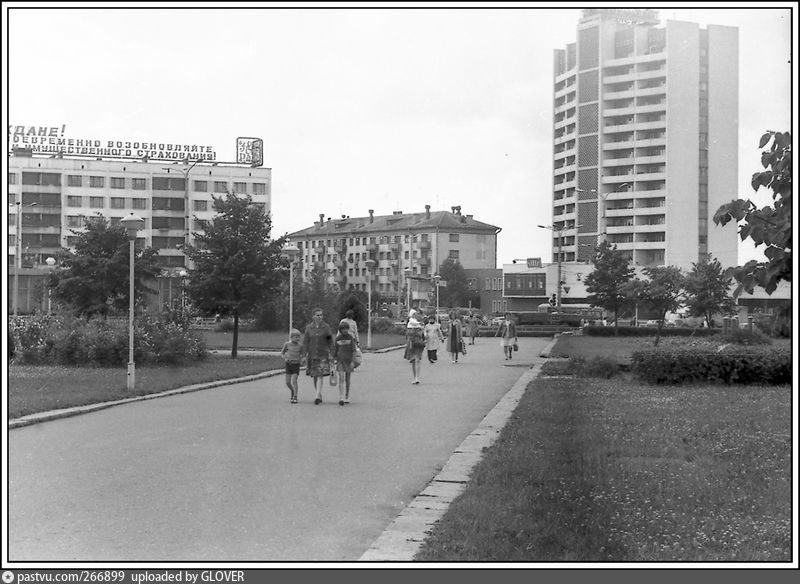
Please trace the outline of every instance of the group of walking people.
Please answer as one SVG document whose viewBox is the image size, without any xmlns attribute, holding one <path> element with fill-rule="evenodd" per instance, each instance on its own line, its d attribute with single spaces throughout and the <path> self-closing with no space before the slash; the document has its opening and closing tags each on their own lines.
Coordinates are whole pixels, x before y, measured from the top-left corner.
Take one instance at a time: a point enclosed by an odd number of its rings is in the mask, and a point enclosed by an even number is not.
<svg viewBox="0 0 800 584">
<path fill-rule="evenodd" d="M 282 346 L 281 354 L 285 361 L 286 384 L 290 391 L 290 404 L 298 403 L 299 375 L 302 365 L 306 366 L 306 375 L 312 378 L 315 392 L 314 405 L 322 404 L 322 391 L 326 377 L 331 377 L 331 384 L 339 387 L 339 406 L 350 404 L 351 374 L 360 363 L 360 341 L 353 311 L 349 309 L 339 323 L 336 335 L 323 319 L 323 309 L 315 308 L 312 312 L 312 321 L 302 334 L 296 329 L 292 329 L 289 340 Z M 465 338 L 470 338 L 469 344 L 474 346 L 480 323 L 478 318 L 473 312 L 464 325 L 456 310 L 449 312 L 449 319 L 444 331 L 435 316 L 424 317 L 418 311 L 411 309 L 406 327 L 406 342 L 404 358 L 412 364 L 412 384 L 419 385 L 423 359 L 427 358 L 430 364 L 437 363 L 439 346 L 444 343 L 453 365 L 459 363 L 459 357 L 467 354 Z M 504 319 L 494 336 L 501 337 L 501 345 L 506 360 L 511 359 L 518 347 L 516 325 L 510 313 L 506 313 Z"/>
<path fill-rule="evenodd" d="M 284 345 L 281 351 L 285 364 L 286 384 L 290 391 L 290 403 L 297 404 L 298 400 L 300 368 L 305 365 L 306 375 L 312 378 L 315 391 L 314 405 L 322 404 L 322 391 L 326 377 L 330 377 L 332 385 L 336 384 L 339 388 L 339 406 L 350 404 L 351 374 L 359 364 L 360 342 L 353 311 L 349 310 L 339 323 L 335 337 L 331 328 L 323 319 L 323 311 L 320 307 L 312 310 L 312 321 L 301 335 L 300 330 L 292 329 L 289 340 Z"/>
</svg>

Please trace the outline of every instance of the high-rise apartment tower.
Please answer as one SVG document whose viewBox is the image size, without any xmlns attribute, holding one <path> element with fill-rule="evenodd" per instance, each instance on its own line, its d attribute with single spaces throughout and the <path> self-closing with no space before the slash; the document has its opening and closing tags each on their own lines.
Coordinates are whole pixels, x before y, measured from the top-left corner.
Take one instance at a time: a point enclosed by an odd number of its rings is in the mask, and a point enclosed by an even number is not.
<svg viewBox="0 0 800 584">
<path fill-rule="evenodd" d="M 553 258 L 565 261 L 590 260 L 594 247 L 604 239 L 628 253 L 634 266 L 675 265 L 687 270 L 708 252 L 725 266 L 737 265 L 737 232 L 734 223 L 722 228 L 713 223 L 713 214 L 720 205 L 738 197 L 738 28 L 671 21 L 660 27 L 657 12 L 649 10 L 586 9 L 578 24 L 576 42 L 554 52 L 554 85 Z"/>
</svg>

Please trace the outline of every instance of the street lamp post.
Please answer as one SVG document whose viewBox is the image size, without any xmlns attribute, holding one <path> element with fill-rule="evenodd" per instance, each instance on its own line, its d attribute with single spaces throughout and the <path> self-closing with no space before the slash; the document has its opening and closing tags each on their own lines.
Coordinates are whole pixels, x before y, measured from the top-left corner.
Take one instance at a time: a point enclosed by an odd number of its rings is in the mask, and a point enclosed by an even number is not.
<svg viewBox="0 0 800 584">
<path fill-rule="evenodd" d="M 128 391 L 133 391 L 135 387 L 134 339 L 134 267 L 135 241 L 137 233 L 144 225 L 144 220 L 132 213 L 131 214 L 120 221 L 120 222 L 126 229 L 129 242 L 129 348 L 129 358 L 127 374 L 127 387 Z"/>
<path fill-rule="evenodd" d="M 192 169 L 203 160 L 199 159 L 195 160 L 190 166 L 188 157 L 184 160 L 183 167 L 177 167 L 182 173 L 184 177 L 184 211 L 185 215 L 184 238 L 184 245 L 189 245 L 189 239 L 190 230 L 189 223 L 189 174 Z M 173 167 L 161 167 L 169 172 Z"/>
<path fill-rule="evenodd" d="M 282 255 L 283 258 L 289 260 L 289 308 L 288 325 L 289 333 L 291 336 L 293 317 L 293 279 L 294 281 L 293 269 L 296 259 L 300 252 L 299 248 L 293 244 L 289 244 L 284 249 Z"/>
<path fill-rule="evenodd" d="M 434 282 L 435 290 L 436 303 L 435 308 L 436 321 L 439 322 L 439 285 L 441 278 L 440 274 L 436 274 L 431 278 Z"/>
<path fill-rule="evenodd" d="M 406 289 L 407 295 L 407 313 L 410 314 L 411 308 L 411 276 L 413 272 L 411 268 L 406 268 L 404 271 L 406 285 L 407 291 Z"/>
<path fill-rule="evenodd" d="M 16 317 L 18 313 L 18 306 L 19 302 L 18 295 L 18 289 L 19 273 L 22 267 L 22 215 L 24 207 L 32 207 L 37 205 L 36 201 L 27 205 L 23 205 L 20 201 L 16 201 L 16 240 L 14 281 L 13 302 L 13 315 Z"/>
<path fill-rule="evenodd" d="M 375 260 L 367 259 L 365 263 L 368 273 L 368 320 L 367 343 L 367 349 L 372 349 L 372 334 L 371 321 L 372 307 L 371 303 L 372 289 L 372 272 L 376 263 Z"/>
<path fill-rule="evenodd" d="M 55 265 L 56 261 L 53 257 L 48 257 L 45 261 L 51 271 Z M 51 313 L 51 290 L 48 285 L 48 305 L 47 310 L 49 316 Z"/>
<path fill-rule="evenodd" d="M 185 280 L 188 275 L 187 271 L 183 268 L 179 273 L 181 280 L 181 318 L 185 317 Z"/>
</svg>

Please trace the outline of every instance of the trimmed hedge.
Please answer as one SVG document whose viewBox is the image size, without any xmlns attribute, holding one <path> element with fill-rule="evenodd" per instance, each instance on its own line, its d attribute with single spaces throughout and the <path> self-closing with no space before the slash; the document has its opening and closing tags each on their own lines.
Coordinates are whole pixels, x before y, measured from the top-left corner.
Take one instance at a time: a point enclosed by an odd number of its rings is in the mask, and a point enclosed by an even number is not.
<svg viewBox="0 0 800 584">
<path fill-rule="evenodd" d="M 653 337 L 657 334 L 657 327 L 641 327 L 619 326 L 617 334 L 613 325 L 608 326 L 588 326 L 583 328 L 583 334 L 590 336 L 626 336 Z M 722 329 L 712 328 L 668 327 L 661 328 L 661 337 L 708 337 L 718 335 L 722 333 Z"/>
<path fill-rule="evenodd" d="M 751 346 L 732 344 L 722 345 L 715 349 L 708 347 L 682 347 L 668 346 L 632 352 L 632 371 L 640 380 L 653 384 L 712 383 L 737 384 L 767 384 L 774 385 L 791 383 L 792 377 L 791 352 L 790 348 L 777 349 L 769 346 Z"/>
</svg>

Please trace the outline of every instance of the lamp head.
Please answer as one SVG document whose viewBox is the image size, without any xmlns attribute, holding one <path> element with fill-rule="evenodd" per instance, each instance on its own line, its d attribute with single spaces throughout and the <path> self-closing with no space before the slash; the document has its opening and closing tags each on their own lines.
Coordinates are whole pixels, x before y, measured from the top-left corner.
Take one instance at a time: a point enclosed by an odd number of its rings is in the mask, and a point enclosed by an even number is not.
<svg viewBox="0 0 800 584">
<path fill-rule="evenodd" d="M 132 213 L 130 215 L 120 220 L 120 224 L 127 230 L 127 235 L 129 240 L 135 240 L 138 231 L 143 228 L 144 224 L 144 220 L 136 215 Z"/>
</svg>

